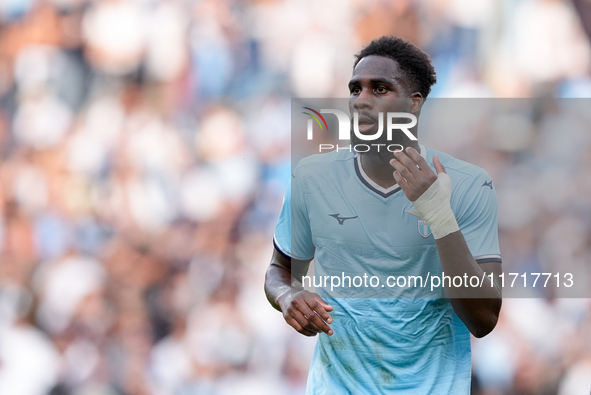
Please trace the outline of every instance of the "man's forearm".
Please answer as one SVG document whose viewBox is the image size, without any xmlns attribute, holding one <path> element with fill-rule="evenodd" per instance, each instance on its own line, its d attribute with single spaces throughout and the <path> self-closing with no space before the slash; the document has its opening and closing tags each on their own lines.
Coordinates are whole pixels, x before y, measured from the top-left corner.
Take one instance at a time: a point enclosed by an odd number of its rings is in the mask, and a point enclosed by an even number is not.
<svg viewBox="0 0 591 395">
<path fill-rule="evenodd" d="M 485 272 L 475 261 L 467 245 L 451 207 L 452 182 L 436 154 L 433 158 L 433 164 L 438 174 L 436 176 L 422 156 L 414 148 L 406 148 L 407 155 L 401 152 L 395 152 L 395 158 L 389 162 L 395 169 L 394 178 L 416 209 L 408 212 L 419 215 L 431 228 L 442 265 L 442 269 L 448 276 L 465 278 L 475 276 L 482 279 Z M 455 311 L 473 335 L 481 337 L 489 333 L 496 325 L 502 301 L 500 286 L 482 286 L 478 288 L 468 286 L 455 288 L 451 283 L 445 289 Z M 501 272 L 500 262 L 491 266 L 494 280 L 498 279 Z"/>
<path fill-rule="evenodd" d="M 281 299 L 289 293 L 303 289 L 299 280 L 307 271 L 311 260 L 298 260 L 289 258 L 275 249 L 268 269 L 266 273 L 264 289 L 268 300 L 275 309 L 281 311 Z"/>
<path fill-rule="evenodd" d="M 271 263 L 271 264 L 266 273 L 265 280 L 265 293 L 269 302 L 276 310 L 281 311 L 281 308 L 278 302 L 281 297 L 291 290 L 291 273 L 285 268 L 277 264 Z"/>
<path fill-rule="evenodd" d="M 455 312 L 475 337 L 482 337 L 489 333 L 496 325 L 502 302 L 501 290 L 496 281 L 492 284 L 486 281 L 479 287 L 463 287 L 445 286 L 446 295 L 450 300 Z M 441 262 L 443 272 L 451 277 L 467 275 L 468 278 L 475 276 L 482 279 L 485 273 L 475 260 L 470 252 L 461 231 L 456 231 L 435 241 Z M 492 271 L 493 279 L 498 279 L 500 272 L 500 264 L 496 264 Z"/>
</svg>

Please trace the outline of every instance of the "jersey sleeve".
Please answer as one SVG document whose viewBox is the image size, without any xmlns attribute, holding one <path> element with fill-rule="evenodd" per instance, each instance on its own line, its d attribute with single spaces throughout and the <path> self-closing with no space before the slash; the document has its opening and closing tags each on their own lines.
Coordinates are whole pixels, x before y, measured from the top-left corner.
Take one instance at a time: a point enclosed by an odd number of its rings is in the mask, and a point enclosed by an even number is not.
<svg viewBox="0 0 591 395">
<path fill-rule="evenodd" d="M 490 177 L 483 169 L 480 173 L 475 176 L 456 200 L 454 212 L 462 233 L 471 252 L 475 259 L 478 263 L 493 262 L 502 262 L 501 258 L 498 237 L 498 211 L 496 193 Z"/>
<path fill-rule="evenodd" d="M 308 214 L 302 189 L 301 182 L 297 169 L 296 169 L 284 197 L 282 206 L 277 224 L 275 229 L 274 242 L 275 248 L 281 253 L 287 257 L 299 260 L 309 260 L 313 258 L 315 249 L 312 238 Z"/>
</svg>

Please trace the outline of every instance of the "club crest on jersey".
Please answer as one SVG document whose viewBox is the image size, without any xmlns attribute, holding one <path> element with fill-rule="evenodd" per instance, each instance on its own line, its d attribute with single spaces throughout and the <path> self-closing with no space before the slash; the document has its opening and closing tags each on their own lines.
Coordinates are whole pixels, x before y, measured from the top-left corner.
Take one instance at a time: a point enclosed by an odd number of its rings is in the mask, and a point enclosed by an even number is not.
<svg viewBox="0 0 591 395">
<path fill-rule="evenodd" d="M 420 219 L 418 221 L 418 231 L 421 236 L 425 238 L 428 238 L 431 234 L 432 232 L 430 228 L 424 220 Z"/>
</svg>

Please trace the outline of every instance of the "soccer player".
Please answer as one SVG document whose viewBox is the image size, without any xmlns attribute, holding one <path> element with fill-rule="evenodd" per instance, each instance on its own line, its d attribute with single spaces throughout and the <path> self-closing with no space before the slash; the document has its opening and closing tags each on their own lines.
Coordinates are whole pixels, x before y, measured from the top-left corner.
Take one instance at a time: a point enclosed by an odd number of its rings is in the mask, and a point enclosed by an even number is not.
<svg viewBox="0 0 591 395">
<path fill-rule="evenodd" d="M 271 304 L 283 313 L 284 320 L 301 334 L 312 337 L 320 332 L 309 373 L 306 394 L 470 394 L 471 374 L 470 332 L 477 337 L 484 337 L 495 327 L 501 307 L 501 290 L 497 281 L 501 272 L 501 258 L 498 243 L 496 195 L 491 179 L 483 169 L 421 145 L 403 133 L 394 133 L 390 142 L 400 144 L 405 150 L 394 153 L 374 150 L 363 154 L 343 149 L 302 159 L 294 170 L 275 231 L 273 256 L 265 280 L 265 292 Z M 389 112 L 407 112 L 417 117 L 437 77 L 428 56 L 414 45 L 397 37 L 382 37 L 373 41 L 357 55 L 350 84 L 350 113 L 359 112 L 358 132 L 363 135 L 376 134 L 380 117 Z M 347 281 L 347 277 L 363 274 L 378 277 L 383 285 L 388 277 L 406 280 L 414 275 L 415 285 L 357 291 Z M 301 289 L 302 278 L 313 258 L 316 277 L 339 276 L 345 288 L 337 290 L 322 286 L 314 293 Z M 440 275 L 441 287 L 434 290 L 416 284 L 418 277 Z M 452 284 L 451 278 L 486 278 L 481 284 Z M 352 133 L 352 146 L 362 140 Z M 393 298 L 371 291 L 392 292 Z M 415 137 L 418 133 L 418 124 L 410 130 Z"/>
</svg>

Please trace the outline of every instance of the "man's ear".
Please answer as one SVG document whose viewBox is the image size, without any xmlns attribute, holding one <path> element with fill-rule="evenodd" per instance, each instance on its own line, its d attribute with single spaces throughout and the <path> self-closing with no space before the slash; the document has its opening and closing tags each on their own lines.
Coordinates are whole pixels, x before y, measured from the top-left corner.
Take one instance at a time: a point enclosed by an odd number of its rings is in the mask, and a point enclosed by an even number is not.
<svg viewBox="0 0 591 395">
<path fill-rule="evenodd" d="M 425 101 L 420 92 L 415 92 L 410 95 L 411 102 L 410 111 L 411 113 L 415 114 L 420 113 L 420 112 Z"/>
</svg>

